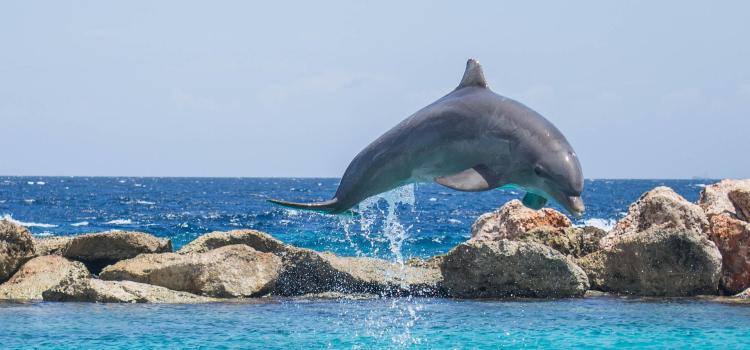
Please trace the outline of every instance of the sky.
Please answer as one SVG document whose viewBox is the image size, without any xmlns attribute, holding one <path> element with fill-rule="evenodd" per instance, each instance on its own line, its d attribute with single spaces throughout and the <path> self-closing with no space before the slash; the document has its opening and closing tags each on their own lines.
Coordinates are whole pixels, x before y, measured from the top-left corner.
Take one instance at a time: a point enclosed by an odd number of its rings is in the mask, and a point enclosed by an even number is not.
<svg viewBox="0 0 750 350">
<path fill-rule="evenodd" d="M 0 175 L 175 176 L 232 176 L 339 177 L 356 153 L 404 118 L 452 90 L 460 80 L 468 57 L 479 59 L 492 89 L 541 113 L 562 131 L 579 155 L 586 178 L 633 178 L 750 177 L 748 154 L 750 129 L 750 2 L 632 1 L 493 1 L 483 2 L 395 1 L 360 2 L 140 1 L 3 1 L 0 12 Z"/>
</svg>

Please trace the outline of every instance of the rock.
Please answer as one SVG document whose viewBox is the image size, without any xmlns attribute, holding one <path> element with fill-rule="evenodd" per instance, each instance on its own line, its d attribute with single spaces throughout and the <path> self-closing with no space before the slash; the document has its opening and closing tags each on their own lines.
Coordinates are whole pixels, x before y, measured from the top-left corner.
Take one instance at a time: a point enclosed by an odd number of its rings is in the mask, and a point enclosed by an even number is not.
<svg viewBox="0 0 750 350">
<path fill-rule="evenodd" d="M 518 241 L 533 242 L 543 244 L 552 248 L 570 257 L 579 258 L 599 250 L 599 242 L 608 232 L 592 226 L 578 227 L 570 227 L 562 229 L 548 226 L 543 226 L 531 230 L 527 232 L 522 233 L 514 239 Z"/>
<path fill-rule="evenodd" d="M 728 195 L 730 192 L 738 190 L 743 191 L 750 191 L 750 179 L 740 180 L 726 179 L 714 184 L 705 186 L 700 195 L 698 203 L 708 216 L 723 214 L 730 214 L 731 217 L 736 217 L 737 213 L 734 205 Z"/>
<path fill-rule="evenodd" d="M 413 257 L 407 260 L 405 264 L 409 266 L 422 268 L 439 269 L 445 256 L 444 254 L 440 255 L 436 255 L 431 257 L 426 260 L 418 257 Z"/>
<path fill-rule="evenodd" d="M 612 247 L 617 240 L 630 234 L 637 235 L 652 228 L 656 230 L 687 231 L 707 234 L 709 227 L 706 216 L 699 206 L 692 204 L 668 187 L 658 187 L 643 194 L 635 203 L 631 204 L 627 215 L 616 224 L 612 231 L 601 239 L 600 244 L 603 248 Z"/>
<path fill-rule="evenodd" d="M 132 258 L 140 254 L 153 253 L 172 252 L 171 240 L 161 239 L 145 233 L 137 232 L 114 231 L 109 232 L 66 237 L 59 237 L 36 240 L 36 244 L 40 252 L 44 254 L 57 254 L 70 259 L 83 262 L 91 272 L 97 274 L 104 267 L 122 260 Z"/>
<path fill-rule="evenodd" d="M 42 256 L 31 259 L 27 262 L 14 274 L 12 278 L 0 286 L 0 299 L 11 300 L 41 300 L 43 292 L 58 286 L 65 281 L 70 280 L 84 279 L 90 277 L 90 273 L 82 263 L 70 261 L 60 256 Z"/>
<path fill-rule="evenodd" d="M 730 294 L 738 293 L 750 287 L 750 223 L 734 218 L 727 214 L 712 215 L 710 219 L 711 230 L 710 234 L 711 240 L 715 243 L 722 255 L 721 289 Z"/>
<path fill-rule="evenodd" d="M 540 210 L 535 210 L 527 208 L 518 200 L 511 200 L 499 209 L 492 212 L 481 215 L 472 226 L 472 240 L 490 240 L 513 239 L 519 235 L 538 227 L 547 226 L 558 229 L 564 229 L 572 226 L 571 221 L 563 214 L 551 208 L 544 208 Z"/>
<path fill-rule="evenodd" d="M 252 230 L 234 230 L 226 232 L 215 231 L 201 236 L 188 244 L 177 252 L 181 254 L 192 253 L 201 253 L 224 246 L 238 244 L 243 244 L 251 247 L 260 252 L 280 253 L 286 249 L 286 245 L 282 242 L 263 232 Z"/>
<path fill-rule="evenodd" d="M 283 253 L 284 268 L 278 281 L 274 294 L 287 296 L 291 296 L 329 292 L 369 294 L 375 294 L 387 296 L 404 295 L 433 296 L 441 293 L 441 283 L 442 277 L 439 270 L 432 268 L 415 267 L 377 259 L 356 257 L 339 257 L 330 253 L 319 253 L 308 249 L 289 247 L 287 251 Z"/>
<path fill-rule="evenodd" d="M 171 290 L 163 287 L 128 281 L 106 281 L 89 278 L 66 282 L 57 287 L 43 292 L 43 300 L 48 301 L 118 303 L 203 303 L 217 301 L 214 299 L 183 292 Z"/>
<path fill-rule="evenodd" d="M 578 264 L 586 271 L 593 288 L 608 292 L 644 296 L 689 296 L 705 294 L 716 294 L 721 270 L 721 256 L 717 248 L 704 234 L 693 231 L 667 231 L 654 228 L 642 232 L 625 236 L 616 240 L 612 247 L 590 254 L 578 260 Z"/>
<path fill-rule="evenodd" d="M 313 300 L 311 301 L 320 300 L 349 300 L 353 301 L 360 300 L 370 300 L 379 298 L 379 296 L 374 294 L 347 293 L 332 292 L 323 292 L 325 293 L 305 294 L 295 298 L 297 300 Z"/>
<path fill-rule="evenodd" d="M 170 289 L 208 296 L 228 298 L 233 297 L 249 297 L 263 295 L 273 289 L 282 267 L 280 258 L 272 253 L 263 253 L 245 245 L 229 245 L 202 253 L 181 253 L 143 254 L 131 259 L 121 261 L 102 270 L 99 277 L 105 280 L 127 280 L 161 286 Z"/>
<path fill-rule="evenodd" d="M 446 291 L 450 296 L 462 298 L 529 297 L 545 298 L 550 297 L 576 297 L 583 296 L 589 286 L 586 274 L 574 263 L 560 252 L 541 244 L 530 242 L 520 242 L 504 239 L 497 241 L 483 241 L 471 240 L 457 246 L 447 254 L 441 267 Z"/>
<path fill-rule="evenodd" d="M 0 222 L 0 283 L 9 279 L 16 271 L 19 267 L 34 256 L 35 252 L 32 236 L 26 228 L 3 218 Z"/>
<path fill-rule="evenodd" d="M 750 288 L 733 296 L 736 298 L 742 299 L 745 300 L 750 300 Z"/>
<path fill-rule="evenodd" d="M 748 222 L 750 222 L 750 190 L 733 190 L 728 193 L 728 197 L 734 206 L 736 215 L 738 219 Z"/>
</svg>

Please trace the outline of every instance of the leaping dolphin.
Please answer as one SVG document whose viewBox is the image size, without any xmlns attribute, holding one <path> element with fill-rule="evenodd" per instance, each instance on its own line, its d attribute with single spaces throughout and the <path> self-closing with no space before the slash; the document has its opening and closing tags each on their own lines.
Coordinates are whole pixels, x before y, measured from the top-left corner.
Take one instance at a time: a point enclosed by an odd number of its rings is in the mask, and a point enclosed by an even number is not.
<svg viewBox="0 0 750 350">
<path fill-rule="evenodd" d="M 581 196 L 583 185 L 582 169 L 576 154 L 570 144 L 558 129 L 541 115 L 517 101 L 498 95 L 489 89 L 480 64 L 475 59 L 469 59 L 461 82 L 453 91 L 410 116 L 363 149 L 350 163 L 344 174 L 334 197 L 330 200 L 314 203 L 299 203 L 270 199 L 273 203 L 292 208 L 313 210 L 334 214 L 344 212 L 368 197 L 411 183 L 434 181 L 449 188 L 460 191 L 484 191 L 505 186 L 520 187 L 527 191 L 523 200 L 525 206 L 535 209 L 543 207 L 549 198 L 554 200 L 575 216 L 583 215 L 584 205 Z"/>
</svg>

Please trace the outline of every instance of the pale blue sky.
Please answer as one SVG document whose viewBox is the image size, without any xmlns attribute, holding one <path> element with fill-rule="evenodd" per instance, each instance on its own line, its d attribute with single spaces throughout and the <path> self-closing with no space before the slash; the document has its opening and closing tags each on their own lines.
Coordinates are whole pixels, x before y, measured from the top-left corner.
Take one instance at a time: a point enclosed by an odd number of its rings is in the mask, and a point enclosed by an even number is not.
<svg viewBox="0 0 750 350">
<path fill-rule="evenodd" d="M 630 178 L 749 177 L 750 93 L 750 2 L 622 1 L 560 2 L 338 2 L 204 2 L 168 1 L 148 2 L 4 1 L 0 7 L 0 175 L 263 176 L 339 176 L 359 150 L 408 115 L 453 89 L 459 82 L 467 57 L 478 58 L 494 91 L 527 104 L 557 125 L 577 150 L 587 178 Z"/>
</svg>

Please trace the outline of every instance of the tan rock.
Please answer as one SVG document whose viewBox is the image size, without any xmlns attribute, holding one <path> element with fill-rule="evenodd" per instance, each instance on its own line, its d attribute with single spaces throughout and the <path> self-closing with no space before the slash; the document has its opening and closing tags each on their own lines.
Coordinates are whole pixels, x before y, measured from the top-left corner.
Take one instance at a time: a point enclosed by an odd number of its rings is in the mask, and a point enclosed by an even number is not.
<svg viewBox="0 0 750 350">
<path fill-rule="evenodd" d="M 140 254 L 168 252 L 172 251 L 171 241 L 158 238 L 146 233 L 121 231 L 114 231 L 102 233 L 88 234 L 75 236 L 38 239 L 35 243 L 40 253 L 47 254 L 56 254 L 74 260 L 83 262 L 92 273 L 97 273 L 104 267 L 121 260 L 132 258 Z"/>
<path fill-rule="evenodd" d="M 432 296 L 440 294 L 442 277 L 439 269 L 409 266 L 374 258 L 340 257 L 330 253 L 320 253 L 307 249 L 291 247 L 283 254 L 284 267 L 273 294 L 290 296 L 329 292 L 371 294 L 386 295 L 428 295 Z"/>
<path fill-rule="evenodd" d="M 263 295 L 273 289 L 282 267 L 280 258 L 273 254 L 260 252 L 246 245 L 229 245 L 202 253 L 184 253 L 142 254 L 133 259 L 123 260 L 102 270 L 100 278 L 106 280 L 127 280 L 161 286 L 175 290 L 216 297 L 247 297 Z"/>
<path fill-rule="evenodd" d="M 736 210 L 734 205 L 727 195 L 734 190 L 750 191 L 750 179 L 739 180 L 729 179 L 725 179 L 715 184 L 707 185 L 701 193 L 699 198 L 698 203 L 708 216 L 720 214 L 730 214 L 730 216 L 736 216 Z"/>
<path fill-rule="evenodd" d="M 732 217 L 728 214 L 712 215 L 710 220 L 711 228 L 711 238 L 718 248 L 722 256 L 722 267 L 721 286 L 723 290 L 731 294 L 737 293 L 750 287 L 750 223 Z"/>
<path fill-rule="evenodd" d="M 558 229 L 564 229 L 572 226 L 571 221 L 563 214 L 551 208 L 544 208 L 540 210 L 534 210 L 526 207 L 518 200 L 511 200 L 499 209 L 492 212 L 481 215 L 472 226 L 472 240 L 489 240 L 512 239 L 523 233 L 530 231 L 535 228 L 546 226 Z"/>
<path fill-rule="evenodd" d="M 608 233 L 603 230 L 592 226 L 580 227 L 570 227 L 562 229 L 549 226 L 542 226 L 520 234 L 513 240 L 539 243 L 550 247 L 570 257 L 578 258 L 594 252 L 600 249 L 599 241 Z"/>
<path fill-rule="evenodd" d="M 462 298 L 527 297 L 547 298 L 552 297 L 576 297 L 583 296 L 589 285 L 586 273 L 571 260 L 556 250 L 541 244 L 530 242 L 520 242 L 505 239 L 496 241 L 471 240 L 457 246 L 446 255 L 441 267 L 446 291 L 450 296 Z"/>
<path fill-rule="evenodd" d="M 215 299 L 200 296 L 185 292 L 171 290 L 163 287 L 129 281 L 105 281 L 97 279 L 78 279 L 80 280 L 69 281 L 43 293 L 43 300 L 48 301 L 80 302 L 123 303 L 204 303 L 216 301 Z"/>
<path fill-rule="evenodd" d="M 43 292 L 58 286 L 65 281 L 70 280 L 84 279 L 90 277 L 90 273 L 82 263 L 70 261 L 60 256 L 42 256 L 31 259 L 27 262 L 14 274 L 12 278 L 0 286 L 0 299 L 13 300 L 41 300 Z"/>
<path fill-rule="evenodd" d="M 611 248 L 618 239 L 630 234 L 637 235 L 652 228 L 656 231 L 662 230 L 679 231 L 688 231 L 700 233 L 707 235 L 709 225 L 705 214 L 700 207 L 689 202 L 668 187 L 658 187 L 643 194 L 635 203 L 631 204 L 627 215 L 616 224 L 612 231 L 601 239 L 600 244 L 603 248 Z"/>
<path fill-rule="evenodd" d="M 733 190 L 728 193 L 728 197 L 734 206 L 736 215 L 738 219 L 748 222 L 750 222 L 750 190 Z"/>
<path fill-rule="evenodd" d="M 644 296 L 688 296 L 717 293 L 721 267 L 721 256 L 715 245 L 701 233 L 690 231 L 663 231 L 653 228 L 636 234 L 628 235 L 617 239 L 612 247 L 588 255 L 578 260 L 578 265 L 587 272 L 592 288 L 614 293 Z"/>
<path fill-rule="evenodd" d="M 750 300 L 750 288 L 749 288 L 735 295 L 734 297 L 745 300 Z"/>
<path fill-rule="evenodd" d="M 35 252 L 32 237 L 26 228 L 3 218 L 0 222 L 0 283 L 9 279 L 16 271 L 19 267 L 34 256 Z"/>
<path fill-rule="evenodd" d="M 279 253 L 286 249 L 285 244 L 266 233 L 254 230 L 234 230 L 225 232 L 217 231 L 203 235 L 186 245 L 177 252 L 181 254 L 192 253 L 201 253 L 224 246 L 238 244 L 243 244 L 249 246 L 258 251 L 263 252 Z"/>
</svg>

